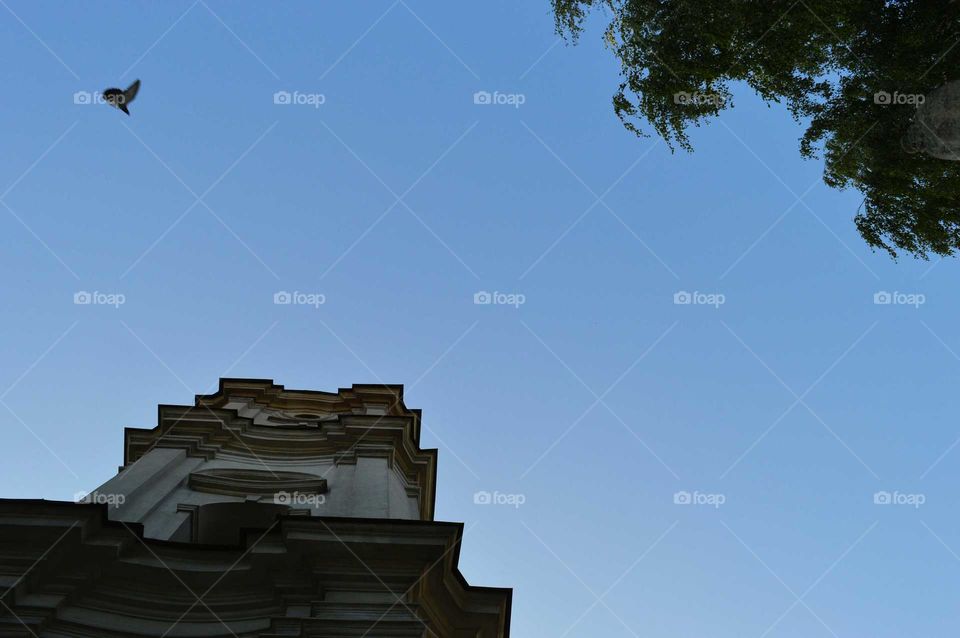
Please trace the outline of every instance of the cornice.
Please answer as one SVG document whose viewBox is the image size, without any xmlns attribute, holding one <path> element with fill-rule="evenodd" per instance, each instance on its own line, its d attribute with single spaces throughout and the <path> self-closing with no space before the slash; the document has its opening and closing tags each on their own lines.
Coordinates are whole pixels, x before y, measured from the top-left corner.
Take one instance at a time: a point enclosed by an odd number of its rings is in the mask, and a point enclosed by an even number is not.
<svg viewBox="0 0 960 638">
<path fill-rule="evenodd" d="M 231 397 L 242 397 L 249 398 L 264 406 L 286 410 L 314 410 L 329 414 L 341 414 L 345 413 L 362 414 L 371 409 L 383 409 L 389 416 L 408 416 L 414 419 L 413 440 L 419 445 L 421 410 L 407 408 L 403 401 L 403 384 L 354 384 L 349 388 L 339 388 L 336 393 L 316 390 L 292 390 L 269 379 L 220 378 L 217 392 L 209 395 L 195 395 L 195 406 L 220 407 Z"/>
<path fill-rule="evenodd" d="M 147 539 L 141 527 L 108 520 L 106 505 L 34 500 L 0 500 L 0 531 L 7 542 L 22 549 L 21 556 L 0 555 L 0 570 L 15 574 L 42 552 L 29 577 L 8 592 L 6 603 L 38 627 L 64 622 L 71 635 L 121 636 L 114 627 L 125 618 L 141 618 L 158 624 L 174 622 L 191 599 L 183 584 L 201 592 L 215 574 L 219 593 L 204 600 L 229 624 L 249 625 L 256 616 L 266 619 L 272 629 L 255 630 L 260 635 L 320 636 L 344 623 L 345 635 L 358 635 L 382 615 L 387 622 L 378 626 L 378 635 L 417 635 L 418 615 L 445 634 L 468 628 L 483 638 L 509 638 L 511 589 L 475 587 L 468 584 L 458 569 L 463 526 L 457 523 L 388 519 L 281 516 L 269 530 L 247 530 L 239 546 L 214 546 Z M 384 592 L 384 581 L 396 592 L 410 591 L 410 598 L 402 605 L 389 602 L 342 602 L 324 599 L 323 588 L 343 584 L 348 592 Z M 283 610 L 292 606 L 310 610 L 302 617 L 284 616 Z M 194 623 L 210 621 L 201 609 L 185 620 Z M 97 628 L 97 608 L 108 617 L 102 631 Z M 269 633 L 283 625 L 291 631 Z M 52 549 L 48 537 L 60 540 Z"/>
</svg>

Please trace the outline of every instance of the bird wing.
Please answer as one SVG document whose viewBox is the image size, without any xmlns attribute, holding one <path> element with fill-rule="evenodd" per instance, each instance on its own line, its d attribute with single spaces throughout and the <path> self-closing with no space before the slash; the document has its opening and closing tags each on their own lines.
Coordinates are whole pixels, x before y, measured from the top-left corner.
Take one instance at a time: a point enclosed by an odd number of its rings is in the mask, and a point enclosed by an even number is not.
<svg viewBox="0 0 960 638">
<path fill-rule="evenodd" d="M 139 90 L 140 86 L 140 80 L 136 79 L 124 92 L 124 103 L 128 104 L 133 101 L 137 94 Z"/>
</svg>

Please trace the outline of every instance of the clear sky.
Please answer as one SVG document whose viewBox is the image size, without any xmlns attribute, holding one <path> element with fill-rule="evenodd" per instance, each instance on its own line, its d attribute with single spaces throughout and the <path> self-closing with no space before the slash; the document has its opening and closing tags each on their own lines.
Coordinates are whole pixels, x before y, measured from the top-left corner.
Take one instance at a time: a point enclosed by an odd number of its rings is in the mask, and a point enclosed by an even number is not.
<svg viewBox="0 0 960 638">
<path fill-rule="evenodd" d="M 0 205 L 2 497 L 68 499 L 109 479 L 122 461 L 122 427 L 155 425 L 157 403 L 189 404 L 225 376 L 268 377 L 291 388 L 332 390 L 355 383 L 404 383 L 407 405 L 424 409 L 423 446 L 440 448 L 437 519 L 466 522 L 461 569 L 473 584 L 514 587 L 513 636 L 776 637 L 955 636 L 960 624 L 956 595 L 960 574 L 958 374 L 960 370 L 956 261 L 894 261 L 867 248 L 852 225 L 859 194 L 829 190 L 820 180 L 822 163 L 798 157 L 800 128 L 783 109 L 736 91 L 736 109 L 694 133 L 695 154 L 672 153 L 654 138 L 636 139 L 611 113 L 618 66 L 600 42 L 604 20 L 594 19 L 578 47 L 558 42 L 547 0 L 472 4 L 417 0 L 283 3 L 200 1 L 90 3 L 1 1 L 0 42 L 6 98 L 1 103 Z M 83 96 L 142 79 L 131 117 Z M 877 492 L 890 492 L 892 504 L 874 504 Z M 483 290 L 497 303 L 473 303 Z M 673 303 L 683 290 L 695 304 Z M 273 303 L 286 290 L 293 304 Z M 883 290 L 894 303 L 873 303 Z M 495 503 L 474 503 L 485 490 Z M 84 290 L 92 304 L 73 303 Z"/>
</svg>

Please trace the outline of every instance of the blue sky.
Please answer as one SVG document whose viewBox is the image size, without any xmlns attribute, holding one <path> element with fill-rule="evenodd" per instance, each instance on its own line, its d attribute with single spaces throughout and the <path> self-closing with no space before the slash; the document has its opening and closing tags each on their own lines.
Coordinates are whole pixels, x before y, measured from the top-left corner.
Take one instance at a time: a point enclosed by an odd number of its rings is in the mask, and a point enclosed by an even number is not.
<svg viewBox="0 0 960 638">
<path fill-rule="evenodd" d="M 515 587 L 513 636 L 770 637 L 956 635 L 960 620 L 953 593 L 960 584 L 960 521 L 955 487 L 960 479 L 956 386 L 960 366 L 955 261 L 894 261 L 867 248 L 853 226 L 858 193 L 832 191 L 820 182 L 821 163 L 798 158 L 799 124 L 744 91 L 735 91 L 735 109 L 692 135 L 697 152 L 673 154 L 654 138 L 637 139 L 623 129 L 610 108 L 619 70 L 601 43 L 603 19 L 595 19 L 576 48 L 558 42 L 548 2 L 489 2 L 479 11 L 440 1 L 75 3 L 4 1 L 0 7 L 0 51 L 8 98 L 1 105 L 5 152 L 0 157 L 0 262 L 2 281 L 2 496 L 65 499 L 107 480 L 122 460 L 122 427 L 155 425 L 157 403 L 189 403 L 224 376 L 269 377 L 292 388 L 333 389 L 355 383 L 405 383 L 407 405 L 424 409 L 423 446 L 441 448 L 437 518 L 467 523 L 461 570 L 475 584 Z M 143 83 L 130 117 L 81 96 L 137 79 Z M 522 506 L 474 504 L 481 491 L 507 495 Z M 323 304 L 274 304 L 282 290 Z M 484 291 L 521 304 L 473 302 Z M 74 295 L 86 291 L 102 303 L 74 304 Z M 875 504 L 876 492 L 890 492 L 892 504 Z M 474 93 L 486 91 L 493 104 L 475 104 Z M 683 291 L 696 303 L 674 303 Z M 894 304 L 873 303 L 885 291 Z"/>
</svg>

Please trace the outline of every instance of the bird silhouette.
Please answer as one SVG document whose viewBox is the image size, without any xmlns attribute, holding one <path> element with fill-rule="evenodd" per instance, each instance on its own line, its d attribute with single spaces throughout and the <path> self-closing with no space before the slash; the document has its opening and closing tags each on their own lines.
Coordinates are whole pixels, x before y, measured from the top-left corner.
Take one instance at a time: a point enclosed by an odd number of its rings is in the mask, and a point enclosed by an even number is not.
<svg viewBox="0 0 960 638">
<path fill-rule="evenodd" d="M 125 91 L 118 88 L 108 88 L 103 93 L 104 100 L 109 104 L 121 110 L 129 116 L 128 105 L 133 101 L 137 94 L 140 86 L 140 80 L 136 79 Z"/>
</svg>

